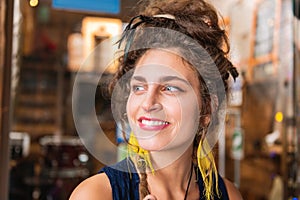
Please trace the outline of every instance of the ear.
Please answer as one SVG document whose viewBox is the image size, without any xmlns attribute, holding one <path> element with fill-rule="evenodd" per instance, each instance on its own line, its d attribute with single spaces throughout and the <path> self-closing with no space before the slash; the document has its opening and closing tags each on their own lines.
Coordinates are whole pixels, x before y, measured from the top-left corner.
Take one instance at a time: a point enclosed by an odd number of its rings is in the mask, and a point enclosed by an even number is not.
<svg viewBox="0 0 300 200">
<path fill-rule="evenodd" d="M 200 125 L 199 123 L 200 127 L 207 127 L 209 124 L 211 120 L 211 115 L 203 115 L 199 117 L 200 121 Z"/>
<path fill-rule="evenodd" d="M 218 109 L 219 103 L 217 95 L 213 94 L 211 94 L 210 97 L 210 101 L 205 101 L 204 105 L 203 103 L 202 106 L 202 111 L 204 111 L 200 117 L 200 125 L 203 127 L 207 127 L 211 121 L 211 118 L 214 112 L 216 112 Z"/>
<path fill-rule="evenodd" d="M 211 115 L 206 115 L 208 116 L 204 116 L 203 120 L 203 124 L 206 128 L 208 126 L 211 120 Z"/>
</svg>

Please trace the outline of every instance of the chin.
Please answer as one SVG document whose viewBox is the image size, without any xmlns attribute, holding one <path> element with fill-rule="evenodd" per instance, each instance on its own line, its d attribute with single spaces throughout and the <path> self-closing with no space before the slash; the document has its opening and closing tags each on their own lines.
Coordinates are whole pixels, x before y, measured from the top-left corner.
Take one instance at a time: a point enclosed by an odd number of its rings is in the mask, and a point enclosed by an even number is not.
<svg viewBox="0 0 300 200">
<path fill-rule="evenodd" d="M 161 142 L 149 141 L 149 139 L 145 141 L 139 141 L 139 143 L 140 147 L 146 150 L 151 151 L 160 151 L 164 149 L 167 145 L 163 144 L 159 143 Z"/>
</svg>

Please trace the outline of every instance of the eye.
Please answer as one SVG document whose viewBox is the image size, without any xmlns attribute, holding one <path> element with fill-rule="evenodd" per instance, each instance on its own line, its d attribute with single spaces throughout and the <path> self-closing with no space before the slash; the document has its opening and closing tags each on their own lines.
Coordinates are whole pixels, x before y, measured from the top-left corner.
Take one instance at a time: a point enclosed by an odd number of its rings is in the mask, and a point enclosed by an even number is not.
<svg viewBox="0 0 300 200">
<path fill-rule="evenodd" d="M 138 92 L 146 90 L 145 89 L 145 87 L 140 85 L 133 85 L 131 89 L 133 92 Z"/>
<path fill-rule="evenodd" d="M 168 86 L 164 86 L 162 89 L 163 91 L 172 92 L 180 92 L 184 91 L 180 88 L 176 86 L 166 85 Z"/>
</svg>

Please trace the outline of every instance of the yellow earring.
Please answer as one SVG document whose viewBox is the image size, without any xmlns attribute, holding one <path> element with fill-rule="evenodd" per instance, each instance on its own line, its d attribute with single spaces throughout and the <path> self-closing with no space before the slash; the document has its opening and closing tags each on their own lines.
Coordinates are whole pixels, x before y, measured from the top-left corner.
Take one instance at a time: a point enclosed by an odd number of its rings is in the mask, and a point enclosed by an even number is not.
<svg viewBox="0 0 300 200">
<path fill-rule="evenodd" d="M 132 131 L 130 134 L 130 137 L 128 143 L 128 153 L 132 160 L 133 160 L 134 155 L 137 155 L 145 160 L 146 164 L 150 169 L 152 173 L 154 173 L 154 169 L 152 165 L 150 155 L 148 150 L 146 150 L 139 146 L 138 141 Z"/>
<path fill-rule="evenodd" d="M 215 186 L 218 197 L 220 194 L 218 188 L 218 176 L 213 154 L 209 144 L 206 138 L 204 138 L 204 139 L 200 141 L 197 151 L 197 157 L 198 165 L 205 187 L 205 195 L 207 200 L 211 199 L 211 195 L 213 194 L 213 185 L 214 187 L 213 178 L 213 174 L 215 177 L 216 184 Z"/>
</svg>

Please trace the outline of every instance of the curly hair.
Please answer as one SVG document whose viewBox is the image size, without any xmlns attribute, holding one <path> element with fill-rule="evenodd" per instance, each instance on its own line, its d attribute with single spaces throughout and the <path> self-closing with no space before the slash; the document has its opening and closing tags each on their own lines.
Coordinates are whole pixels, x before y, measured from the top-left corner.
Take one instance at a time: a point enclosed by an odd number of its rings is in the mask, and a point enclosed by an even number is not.
<svg viewBox="0 0 300 200">
<path fill-rule="evenodd" d="M 123 116 L 126 111 L 124 104 L 127 100 L 129 92 L 128 79 L 121 79 L 125 74 L 130 78 L 137 62 L 144 55 L 146 51 L 153 48 L 168 49 L 179 51 L 184 61 L 190 64 L 197 74 L 200 82 L 200 92 L 202 104 L 200 111 L 201 116 L 212 116 L 212 112 L 219 110 L 211 107 L 213 101 L 211 94 L 216 95 L 216 105 L 221 105 L 226 99 L 219 90 L 224 90 L 228 93 L 228 80 L 231 74 L 234 80 L 238 76 L 238 72 L 228 58 L 230 48 L 227 36 L 225 30 L 220 27 L 220 17 L 214 7 L 210 4 L 203 0 L 150 0 L 144 1 L 141 6 L 145 8 L 139 12 L 139 15 L 133 18 L 125 30 L 119 44 L 120 45 L 124 44 L 124 54 L 119 59 L 119 67 L 112 80 L 109 91 L 113 91 L 117 86 L 123 93 L 120 97 L 120 102 L 114 105 L 120 116 Z M 212 156 L 207 156 L 205 163 L 206 169 L 201 169 L 201 158 L 199 158 L 199 151 L 206 151 L 205 146 L 208 146 L 204 140 L 206 131 L 204 122 L 200 122 L 199 134 L 196 134 L 194 141 L 194 154 L 193 152 L 194 163 L 198 165 L 204 180 L 206 191 L 206 199 L 212 199 L 212 173 L 216 174 L 215 164 Z M 140 191 L 147 191 L 147 181 L 147 175 L 143 174 L 141 178 Z M 211 119 L 210 123 L 217 123 L 217 119 Z M 142 199 L 148 194 L 141 194 Z M 127 120 L 125 116 L 119 119 Z M 222 88 L 216 86 L 221 84 Z M 210 81 L 206 80 L 208 76 Z"/>
</svg>

